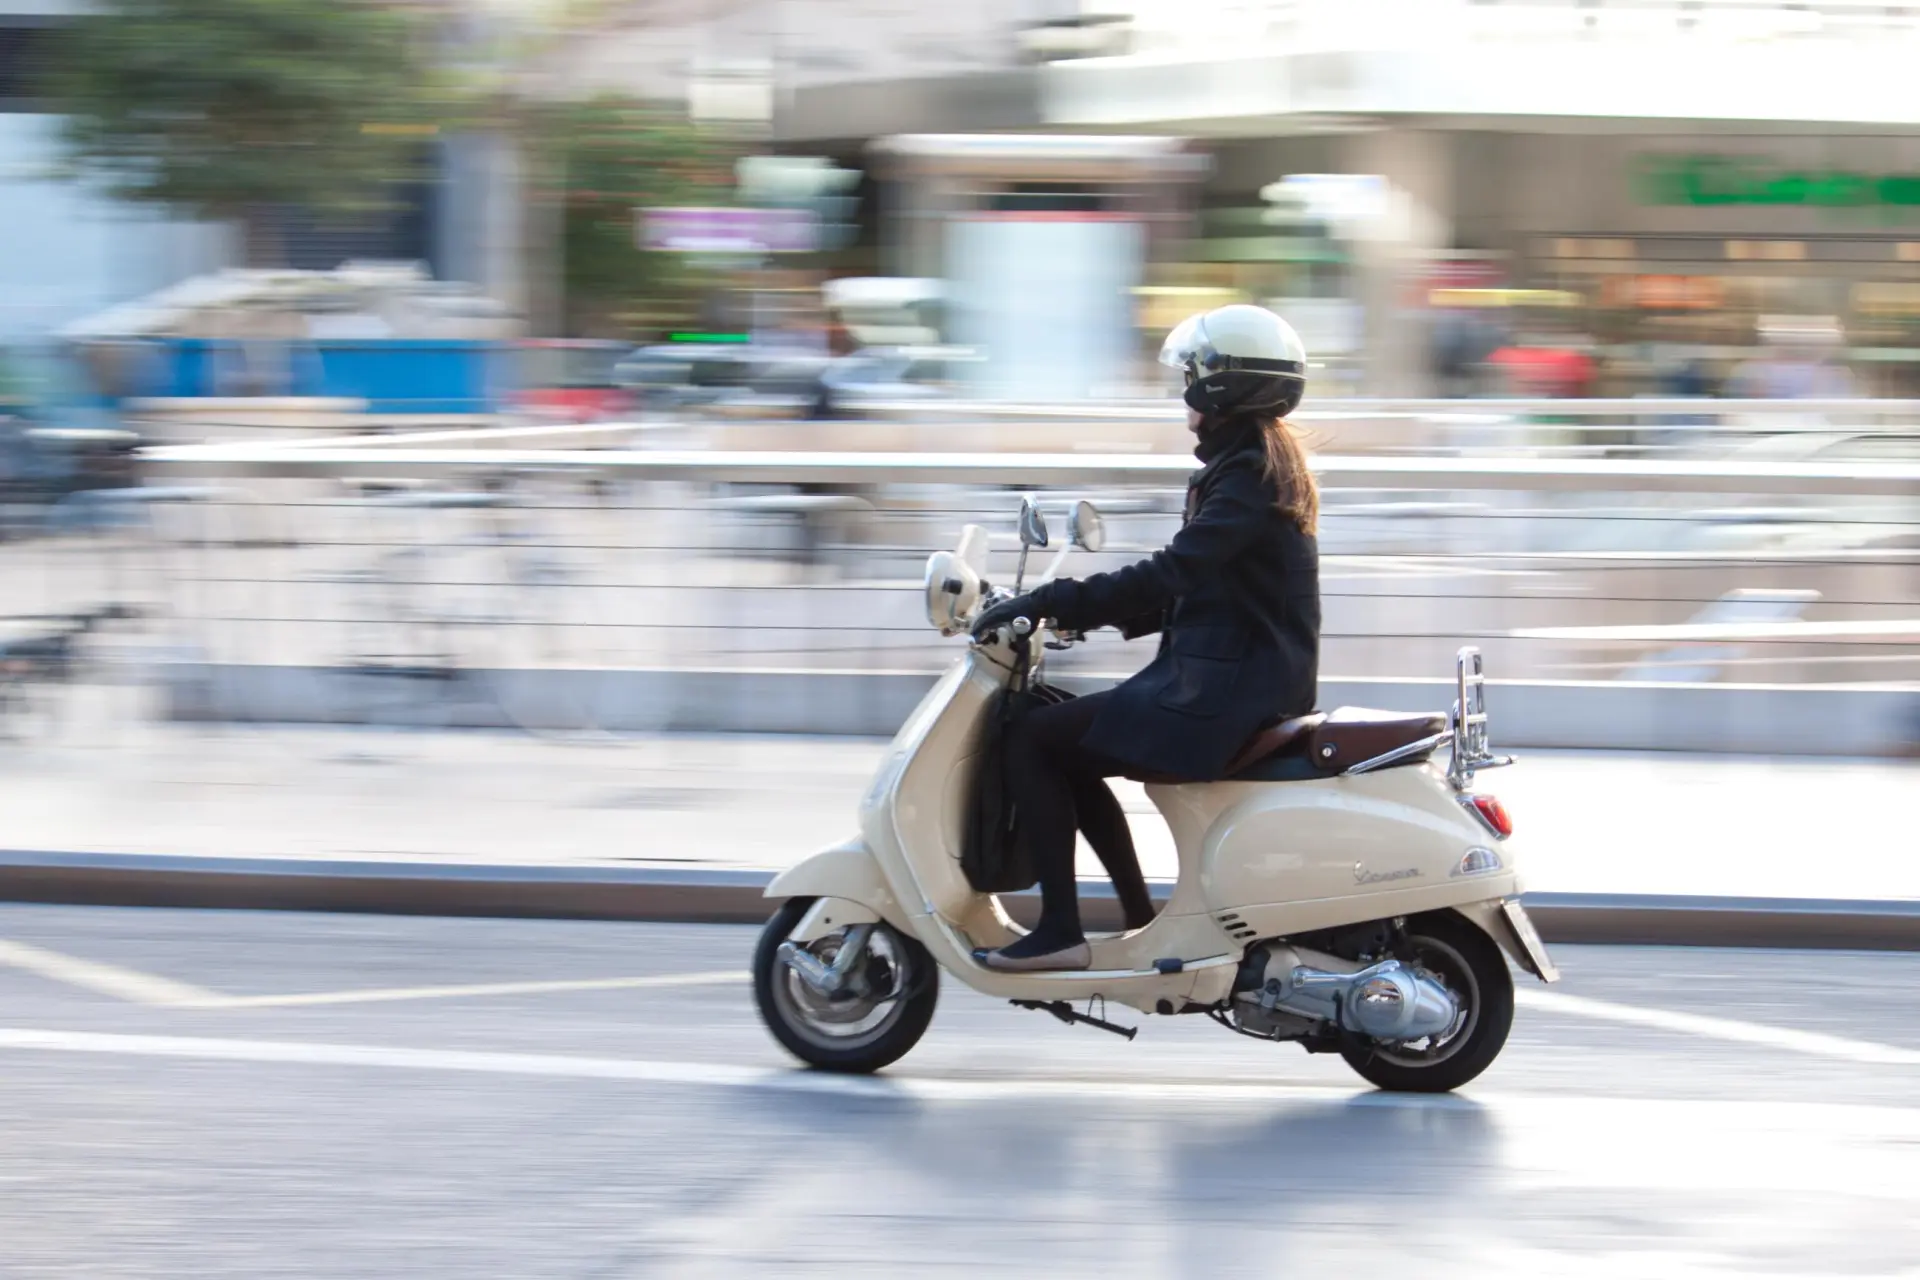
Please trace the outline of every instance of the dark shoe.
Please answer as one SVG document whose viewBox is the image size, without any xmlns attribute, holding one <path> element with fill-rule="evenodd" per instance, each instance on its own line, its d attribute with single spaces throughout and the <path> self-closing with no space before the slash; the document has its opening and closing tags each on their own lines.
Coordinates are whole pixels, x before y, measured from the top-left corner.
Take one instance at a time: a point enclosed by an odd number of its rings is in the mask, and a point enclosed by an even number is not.
<svg viewBox="0 0 1920 1280">
<path fill-rule="evenodd" d="M 976 953 L 976 958 L 987 968 L 1004 972 L 1032 972 L 1085 970 L 1091 967 L 1091 948 L 1084 939 L 1065 946 L 1033 954 L 1022 954 L 1025 949 L 1018 942 L 1002 949 Z"/>
</svg>

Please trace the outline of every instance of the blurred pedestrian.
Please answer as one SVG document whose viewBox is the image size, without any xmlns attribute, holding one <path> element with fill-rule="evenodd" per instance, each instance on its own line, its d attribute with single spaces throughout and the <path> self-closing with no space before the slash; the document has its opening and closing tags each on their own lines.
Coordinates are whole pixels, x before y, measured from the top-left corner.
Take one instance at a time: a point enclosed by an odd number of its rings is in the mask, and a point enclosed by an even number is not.
<svg viewBox="0 0 1920 1280">
<path fill-rule="evenodd" d="M 1496 325 L 1483 312 L 1464 308 L 1449 308 L 1435 312 L 1432 327 L 1432 354 L 1435 376 L 1442 395 L 1449 397 L 1471 397 L 1486 391 L 1487 361 L 1502 345 L 1502 337 Z"/>
<path fill-rule="evenodd" d="M 1740 398 L 1785 400 L 1853 398 L 1859 391 L 1851 373 L 1838 358 L 1839 334 L 1832 322 L 1786 321 L 1763 321 L 1760 330 L 1762 346 L 1758 354 L 1740 366 L 1733 376 L 1734 394 Z"/>
<path fill-rule="evenodd" d="M 1568 398 L 1588 395 L 1595 375 L 1594 361 L 1589 353 L 1592 344 L 1571 337 L 1538 336 L 1524 338 L 1493 353 L 1489 362 L 1504 374 L 1510 390 L 1522 396 L 1541 398 Z"/>
</svg>

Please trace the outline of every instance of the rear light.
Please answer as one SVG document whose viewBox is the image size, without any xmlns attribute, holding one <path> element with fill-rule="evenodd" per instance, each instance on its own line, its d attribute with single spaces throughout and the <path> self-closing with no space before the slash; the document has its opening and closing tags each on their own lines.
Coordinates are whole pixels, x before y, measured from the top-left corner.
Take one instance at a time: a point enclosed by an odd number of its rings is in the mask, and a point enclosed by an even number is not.
<svg viewBox="0 0 1920 1280">
<path fill-rule="evenodd" d="M 1512 819 L 1502 803 L 1497 798 L 1490 795 L 1471 794 L 1463 797 L 1463 801 L 1474 811 L 1491 832 L 1503 839 L 1511 836 L 1513 829 Z"/>
</svg>

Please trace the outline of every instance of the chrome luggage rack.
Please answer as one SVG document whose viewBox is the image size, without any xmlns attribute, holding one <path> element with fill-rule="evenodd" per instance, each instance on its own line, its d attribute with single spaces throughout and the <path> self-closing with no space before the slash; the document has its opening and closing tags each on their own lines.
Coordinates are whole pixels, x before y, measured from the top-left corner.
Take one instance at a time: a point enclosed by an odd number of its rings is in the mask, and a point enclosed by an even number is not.
<svg viewBox="0 0 1920 1280">
<path fill-rule="evenodd" d="M 1478 647 L 1468 646 L 1457 651 L 1456 698 L 1450 715 L 1452 744 L 1447 776 L 1456 789 L 1463 790 L 1471 784 L 1477 770 L 1514 764 L 1514 757 L 1493 755 L 1489 749 L 1488 720 L 1485 703 L 1483 657 Z"/>
</svg>

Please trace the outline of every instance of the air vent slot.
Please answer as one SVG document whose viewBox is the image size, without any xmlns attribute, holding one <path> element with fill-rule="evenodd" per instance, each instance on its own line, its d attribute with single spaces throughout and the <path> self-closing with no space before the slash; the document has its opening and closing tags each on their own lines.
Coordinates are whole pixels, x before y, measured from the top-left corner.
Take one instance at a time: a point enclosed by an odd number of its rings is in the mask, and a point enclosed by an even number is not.
<svg viewBox="0 0 1920 1280">
<path fill-rule="evenodd" d="M 1217 915 L 1216 920 L 1225 931 L 1237 942 L 1245 942 L 1256 936 L 1256 930 L 1235 912 L 1224 912 Z"/>
</svg>

